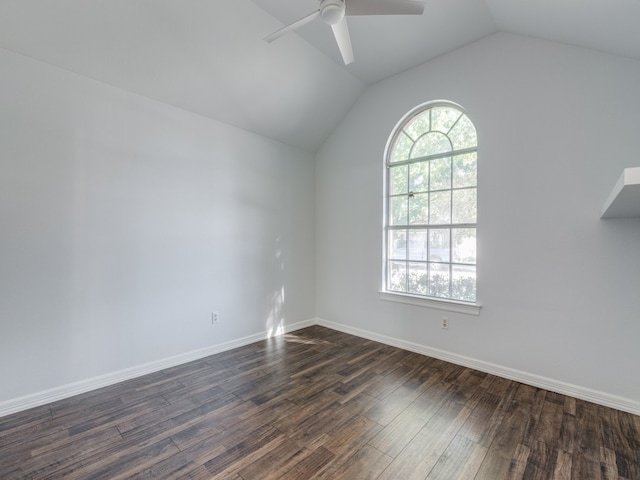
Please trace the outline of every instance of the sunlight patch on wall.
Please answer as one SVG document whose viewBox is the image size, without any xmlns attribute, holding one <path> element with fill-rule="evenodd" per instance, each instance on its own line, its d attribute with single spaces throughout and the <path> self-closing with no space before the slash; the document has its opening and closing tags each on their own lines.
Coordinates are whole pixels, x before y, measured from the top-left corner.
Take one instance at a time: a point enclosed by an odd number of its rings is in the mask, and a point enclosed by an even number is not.
<svg viewBox="0 0 640 480">
<path fill-rule="evenodd" d="M 284 286 L 282 286 L 280 290 L 273 293 L 270 300 L 271 308 L 266 323 L 266 329 L 268 338 L 275 336 L 284 334 L 284 318 L 282 314 L 285 296 Z"/>
<path fill-rule="evenodd" d="M 273 256 L 273 274 L 277 280 L 276 286 L 273 291 L 269 294 L 267 299 L 268 309 L 267 320 L 265 325 L 268 338 L 284 334 L 285 323 L 283 311 L 285 299 L 284 272 L 285 269 L 283 252 L 281 244 L 282 240 L 279 236 L 275 241 L 275 252 Z"/>
</svg>

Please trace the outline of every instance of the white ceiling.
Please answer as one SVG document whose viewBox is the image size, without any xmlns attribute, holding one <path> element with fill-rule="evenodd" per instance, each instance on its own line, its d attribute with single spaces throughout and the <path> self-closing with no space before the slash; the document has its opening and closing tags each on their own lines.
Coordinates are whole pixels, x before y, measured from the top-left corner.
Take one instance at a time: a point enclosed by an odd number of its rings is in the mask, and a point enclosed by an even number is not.
<svg viewBox="0 0 640 480">
<path fill-rule="evenodd" d="M 345 68 L 366 83 L 370 84 L 423 63 L 432 58 L 465 45 L 497 31 L 493 17 L 483 0 L 426 0 L 424 15 L 418 16 L 349 16 L 347 20 L 356 61 Z M 289 24 L 318 8 L 318 0 L 253 0 L 285 25 Z M 320 21 L 315 21 L 298 29 L 298 34 L 340 65 L 343 63 L 330 27 Z"/>
<path fill-rule="evenodd" d="M 388 77 L 498 31 L 528 35 L 640 59 L 640 0 L 427 0 L 423 16 L 348 17 L 356 62 L 344 67 L 330 29 L 319 20 L 268 45 L 262 39 L 268 34 L 318 8 L 315 0 L 0 0 L 0 47 L 20 53 L 127 90 L 311 151 L 316 151 L 368 85 Z"/>
</svg>

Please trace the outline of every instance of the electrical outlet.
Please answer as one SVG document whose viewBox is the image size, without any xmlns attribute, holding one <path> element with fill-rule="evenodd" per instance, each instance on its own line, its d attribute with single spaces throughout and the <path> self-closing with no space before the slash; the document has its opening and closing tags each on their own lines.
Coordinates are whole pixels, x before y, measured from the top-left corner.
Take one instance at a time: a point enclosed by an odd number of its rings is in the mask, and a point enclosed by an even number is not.
<svg viewBox="0 0 640 480">
<path fill-rule="evenodd" d="M 218 312 L 212 312 L 211 317 L 211 324 L 213 325 L 217 325 L 219 321 L 219 316 Z"/>
<path fill-rule="evenodd" d="M 442 319 L 442 329 L 448 329 L 449 324 L 449 320 L 448 317 L 443 316 Z"/>
</svg>

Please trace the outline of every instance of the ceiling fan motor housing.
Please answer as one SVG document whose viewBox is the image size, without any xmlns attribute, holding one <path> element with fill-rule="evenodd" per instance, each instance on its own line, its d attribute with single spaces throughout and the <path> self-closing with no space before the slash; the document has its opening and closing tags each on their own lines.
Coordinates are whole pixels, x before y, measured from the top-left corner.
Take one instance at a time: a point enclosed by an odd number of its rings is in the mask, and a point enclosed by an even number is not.
<svg viewBox="0 0 640 480">
<path fill-rule="evenodd" d="M 334 25 L 340 22 L 344 18 L 345 10 L 345 4 L 343 0 L 322 0 L 319 8 L 321 17 L 325 23 L 330 25 Z"/>
</svg>

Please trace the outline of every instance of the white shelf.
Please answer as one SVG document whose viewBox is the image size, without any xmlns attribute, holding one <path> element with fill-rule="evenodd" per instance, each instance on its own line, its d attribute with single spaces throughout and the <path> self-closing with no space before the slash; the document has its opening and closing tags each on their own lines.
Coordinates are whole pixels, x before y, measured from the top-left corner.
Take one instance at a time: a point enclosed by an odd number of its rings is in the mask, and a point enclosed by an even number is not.
<svg viewBox="0 0 640 480">
<path fill-rule="evenodd" d="M 621 176 L 614 187 L 606 202 L 600 218 L 623 218 L 640 217 L 640 167 L 634 167 L 632 168 L 625 168 Z"/>
</svg>

